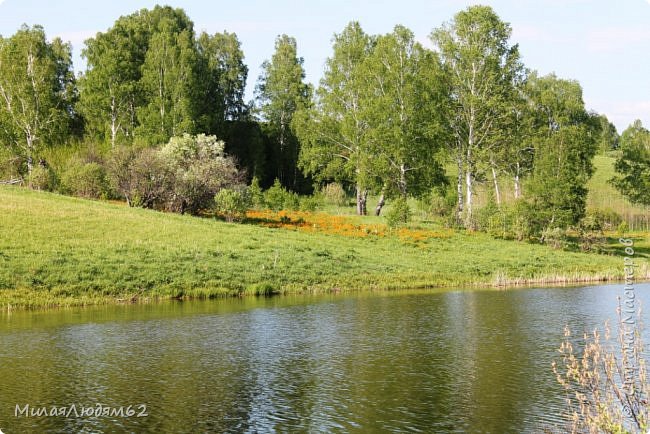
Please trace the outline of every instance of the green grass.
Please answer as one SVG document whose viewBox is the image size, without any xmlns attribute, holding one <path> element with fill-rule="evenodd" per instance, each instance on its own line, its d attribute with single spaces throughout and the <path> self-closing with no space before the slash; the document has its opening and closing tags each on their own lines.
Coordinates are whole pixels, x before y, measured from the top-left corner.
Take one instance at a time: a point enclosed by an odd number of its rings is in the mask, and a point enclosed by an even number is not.
<svg viewBox="0 0 650 434">
<path fill-rule="evenodd" d="M 381 289 L 480 286 L 518 283 L 583 281 L 620 278 L 623 270 L 621 257 L 556 251 L 544 246 L 494 239 L 484 234 L 459 232 L 448 238 L 437 238 L 418 243 L 402 241 L 398 236 L 356 238 L 327 234 L 307 233 L 242 224 L 230 224 L 212 219 L 168 214 L 97 201 L 90 201 L 14 187 L 0 187 L 0 305 L 4 308 L 107 303 L 155 298 L 210 297 L 238 295 Z M 647 237 L 639 240 L 646 249 L 640 252 L 643 273 L 647 274 Z"/>
</svg>

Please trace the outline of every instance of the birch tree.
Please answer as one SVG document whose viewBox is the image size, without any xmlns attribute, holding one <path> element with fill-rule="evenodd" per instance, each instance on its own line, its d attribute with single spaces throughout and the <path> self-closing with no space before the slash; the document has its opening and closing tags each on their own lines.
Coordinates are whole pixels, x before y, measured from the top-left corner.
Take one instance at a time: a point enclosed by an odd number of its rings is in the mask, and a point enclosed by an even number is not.
<svg viewBox="0 0 650 434">
<path fill-rule="evenodd" d="M 74 115 L 73 104 L 76 95 L 72 67 L 70 44 L 65 44 L 58 38 L 48 43 L 43 27 L 38 26 L 30 27 L 24 26 L 10 38 L 0 38 L 0 126 L 0 132 L 4 141 L 17 151 L 25 160 L 28 172 L 31 173 L 35 160 L 43 146 L 61 142 L 69 132 L 69 127 Z"/>
<path fill-rule="evenodd" d="M 360 66 L 372 50 L 374 43 L 372 38 L 364 32 L 358 22 L 350 22 L 342 32 L 333 36 L 333 54 L 327 59 L 323 77 L 317 90 L 314 106 L 297 112 L 294 124 L 302 145 L 299 164 L 304 171 L 322 181 L 332 180 L 351 183 L 355 187 L 357 215 L 367 214 L 367 199 L 370 188 L 374 185 L 374 180 L 368 132 L 369 126 L 363 116 L 362 95 L 365 77 L 361 73 Z"/>
<path fill-rule="evenodd" d="M 466 227 L 472 225 L 474 184 L 477 178 L 485 168 L 481 163 L 489 160 L 488 151 L 499 143 L 496 133 L 502 128 L 508 112 L 506 106 L 508 99 L 512 97 L 514 88 L 523 68 L 520 59 L 517 45 L 508 45 L 511 34 L 510 25 L 502 21 L 489 6 L 472 6 L 454 16 L 453 21 L 432 32 L 431 39 L 440 53 L 443 63 L 447 70 L 451 81 L 453 107 L 452 128 L 455 138 L 451 151 L 458 169 L 457 185 L 459 219 L 464 210 Z"/>
<path fill-rule="evenodd" d="M 379 215 L 386 196 L 399 196 L 406 199 L 407 195 L 416 195 L 426 192 L 444 180 L 444 171 L 440 163 L 441 149 L 448 139 L 447 134 L 448 97 L 447 84 L 437 56 L 415 41 L 413 33 L 403 26 L 396 26 L 393 32 L 379 37 L 373 50 L 362 65 L 361 74 L 365 83 L 363 95 L 363 114 L 369 126 L 370 152 L 378 162 L 373 165 L 383 187 L 375 214 Z"/>
</svg>

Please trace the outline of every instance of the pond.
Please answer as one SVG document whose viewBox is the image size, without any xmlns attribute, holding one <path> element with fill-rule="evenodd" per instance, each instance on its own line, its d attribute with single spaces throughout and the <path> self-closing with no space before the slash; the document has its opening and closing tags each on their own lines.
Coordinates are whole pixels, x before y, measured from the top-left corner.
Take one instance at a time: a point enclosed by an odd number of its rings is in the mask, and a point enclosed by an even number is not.
<svg viewBox="0 0 650 434">
<path fill-rule="evenodd" d="M 537 431 L 557 423 L 565 402 L 551 369 L 566 324 L 579 333 L 602 325 L 606 318 L 613 319 L 623 285 L 569 288 L 365 293 L 180 302 L 0 314 L 0 429 L 7 434 L 27 432 L 381 432 L 470 432 L 515 433 Z M 646 306 L 650 296 L 650 284 L 638 284 L 637 296 Z M 28 415 L 44 407 L 61 415 L 44 416 Z M 101 403 L 100 416 L 93 413 Z"/>
</svg>

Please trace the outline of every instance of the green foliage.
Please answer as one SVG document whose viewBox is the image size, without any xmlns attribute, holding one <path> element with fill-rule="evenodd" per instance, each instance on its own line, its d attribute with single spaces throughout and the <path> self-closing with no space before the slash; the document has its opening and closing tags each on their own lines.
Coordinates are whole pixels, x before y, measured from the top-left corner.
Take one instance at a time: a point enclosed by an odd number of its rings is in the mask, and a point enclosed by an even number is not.
<svg viewBox="0 0 650 434">
<path fill-rule="evenodd" d="M 106 175 L 105 168 L 100 164 L 96 162 L 88 162 L 75 158 L 70 161 L 61 175 L 61 191 L 66 194 L 87 198 L 107 198 L 110 194 L 110 185 Z"/>
<path fill-rule="evenodd" d="M 429 215 L 436 217 L 449 217 L 453 214 L 458 202 L 457 192 L 450 186 L 440 186 L 431 189 L 428 194 L 424 195 L 419 201 L 420 207 Z"/>
<path fill-rule="evenodd" d="M 165 208 L 171 192 L 173 192 L 174 178 L 175 173 L 172 172 L 168 164 L 156 149 L 148 148 L 137 153 L 131 158 L 121 154 L 124 159 L 120 161 L 121 165 L 110 166 L 117 170 L 122 170 L 126 172 L 111 172 L 111 178 L 121 182 L 121 192 L 126 198 L 130 206 L 154 209 L 161 209 Z"/>
<path fill-rule="evenodd" d="M 247 113 L 248 109 L 244 101 L 244 94 L 248 70 L 244 62 L 244 55 L 241 49 L 241 44 L 235 33 L 222 32 L 211 35 L 204 32 L 197 39 L 198 52 L 201 63 L 200 73 L 202 78 L 203 92 L 204 97 L 202 110 L 203 118 L 200 122 L 206 131 L 218 132 L 225 121 L 243 121 Z"/>
<path fill-rule="evenodd" d="M 172 137 L 168 143 L 159 149 L 160 155 L 169 170 L 173 175 L 171 196 L 167 201 L 167 208 L 176 212 L 196 214 L 202 209 L 211 208 L 215 195 L 220 189 L 237 184 L 240 180 L 240 175 L 233 160 L 224 154 L 224 143 L 217 140 L 215 136 L 208 136 L 201 134 L 194 137 L 186 134 L 181 137 Z"/>
<path fill-rule="evenodd" d="M 308 106 L 311 94 L 311 88 L 304 82 L 305 74 L 303 66 L 304 60 L 297 55 L 297 44 L 295 39 L 286 35 L 280 35 L 275 42 L 275 51 L 270 61 L 265 61 L 262 65 L 262 73 L 259 78 L 256 90 L 257 103 L 262 119 L 267 122 L 268 135 L 271 139 L 273 165 L 277 170 L 276 176 L 282 184 L 296 191 L 304 189 L 305 180 L 296 169 L 301 144 L 294 134 L 291 123 L 295 112 Z"/>
<path fill-rule="evenodd" d="M 566 231 L 567 230 L 559 227 L 555 227 L 553 228 L 548 228 L 543 231 L 540 238 L 541 242 L 557 250 L 562 249 L 566 249 L 569 245 L 569 239 Z"/>
<path fill-rule="evenodd" d="M 322 197 L 318 194 L 307 196 L 301 196 L 299 199 L 299 209 L 302 211 L 315 212 L 323 207 L 323 201 Z"/>
<path fill-rule="evenodd" d="M 325 201 L 330 205 L 341 206 L 345 206 L 348 201 L 347 195 L 344 189 L 340 183 L 332 182 L 334 183 L 329 183 L 322 188 L 321 192 Z"/>
<path fill-rule="evenodd" d="M 164 142 L 173 136 L 194 132 L 198 101 L 196 95 L 199 84 L 197 74 L 198 58 L 191 21 L 181 9 L 173 10 L 169 7 L 155 9 L 165 13 L 156 24 L 148 41 L 148 45 L 142 68 L 141 88 L 145 96 L 147 103 L 136 110 L 140 125 L 136 129 L 136 134 L 144 143 L 157 144 Z"/>
<path fill-rule="evenodd" d="M 136 142 L 149 145 L 165 143 L 171 136 L 200 131 L 223 134 L 225 121 L 243 120 L 248 110 L 242 99 L 248 69 L 243 63 L 243 55 L 237 36 L 226 32 L 213 35 L 203 34 L 196 39 L 192 22 L 182 9 L 157 6 L 150 10 L 144 9 L 118 19 L 110 29 L 88 40 L 82 54 L 86 59 L 88 68 L 81 79 L 79 108 L 85 116 L 88 135 L 110 142 L 112 147 Z"/>
<path fill-rule="evenodd" d="M 624 219 L 615 211 L 610 208 L 605 209 L 591 209 L 587 210 L 586 214 L 582 221 L 584 223 L 586 222 L 595 229 L 609 231 L 618 227 Z"/>
<path fill-rule="evenodd" d="M 637 120 L 624 131 L 620 139 L 621 156 L 616 160 L 615 168 L 617 174 L 610 182 L 616 189 L 633 203 L 647 206 L 650 205 L 650 131 L 643 127 L 641 121 Z"/>
<path fill-rule="evenodd" d="M 364 84 L 360 91 L 361 120 L 366 124 L 369 155 L 366 156 L 368 167 L 383 193 L 415 196 L 423 193 L 433 186 L 446 182 L 440 162 L 442 143 L 452 141 L 448 126 L 450 98 L 446 79 L 438 57 L 418 43 L 410 30 L 398 24 L 391 33 L 376 37 L 373 49 L 361 63 L 359 72 Z"/>
<path fill-rule="evenodd" d="M 401 226 L 409 222 L 412 216 L 412 212 L 408 204 L 407 200 L 403 197 L 397 197 L 393 202 L 389 210 L 386 214 L 386 221 L 389 227 L 396 227 Z"/>
<path fill-rule="evenodd" d="M 357 190 L 357 213 L 365 214 L 364 199 L 369 188 L 377 186 L 371 173 L 372 165 L 370 143 L 366 134 L 369 125 L 363 120 L 361 102 L 366 77 L 361 72 L 361 65 L 373 48 L 373 39 L 363 31 L 358 22 L 350 22 L 340 34 L 334 35 L 332 55 L 326 61 L 326 66 L 313 106 L 305 107 L 294 115 L 293 126 L 301 142 L 301 148 L 299 165 L 305 173 L 320 181 L 336 180 L 352 182 Z"/>
<path fill-rule="evenodd" d="M 605 115 L 599 115 L 598 119 L 600 123 L 600 135 L 598 139 L 598 147 L 600 153 L 604 153 L 615 150 L 619 148 L 619 135 L 614 124 L 610 122 Z"/>
<path fill-rule="evenodd" d="M 113 191 L 126 200 L 129 206 L 133 206 L 132 200 L 134 194 L 140 196 L 137 192 L 136 186 L 140 180 L 136 180 L 136 175 L 140 172 L 135 168 L 142 163 L 141 161 L 135 162 L 142 158 L 142 153 L 130 147 L 120 146 L 112 149 L 108 156 L 106 164 L 107 176 L 112 191 Z M 150 153 L 155 151 L 144 151 Z"/>
<path fill-rule="evenodd" d="M 134 14 L 121 17 L 105 32 L 98 32 L 95 37 L 88 39 L 82 52 L 87 64 L 87 69 L 79 80 L 80 98 L 78 107 L 84 117 L 86 134 L 94 139 L 107 141 L 114 147 L 120 145 L 130 144 L 133 140 L 135 130 L 138 125 L 136 110 L 146 103 L 141 83 L 142 69 L 150 35 L 150 29 L 146 29 L 145 22 L 151 12 L 144 10 Z"/>
<path fill-rule="evenodd" d="M 51 191 L 55 191 L 57 186 L 57 180 L 56 176 L 54 172 L 50 167 L 39 164 L 33 168 L 31 172 L 27 178 L 27 183 L 29 187 L 35 190 Z"/>
<path fill-rule="evenodd" d="M 264 197 L 264 193 L 261 188 L 259 183 L 259 179 L 257 177 L 253 177 L 251 184 L 248 189 L 251 200 L 251 204 L 252 208 L 257 209 L 263 209 L 265 206 Z"/>
<path fill-rule="evenodd" d="M 72 69 L 71 46 L 62 42 L 60 38 L 48 41 L 43 28 L 39 26 L 29 27 L 25 25 L 10 38 L 0 38 L 0 126 L 0 142 L 9 145 L 17 155 L 25 159 L 28 171 L 31 171 L 40 152 L 46 144 L 57 144 L 66 140 L 71 132 L 71 127 L 76 118 L 73 107 L 76 97 L 74 73 Z"/>
<path fill-rule="evenodd" d="M 10 148 L 2 147 L 0 145 L 0 181 L 8 181 L 21 179 L 27 170 L 25 159 L 13 152 Z"/>
<path fill-rule="evenodd" d="M 510 239 L 521 241 L 529 239 L 532 234 L 531 225 L 531 211 L 527 203 L 521 199 L 512 203 L 506 204 L 499 207 L 493 201 L 489 201 L 487 205 L 477 211 L 476 216 L 477 229 L 481 230 L 488 233 L 495 238 Z"/>
<path fill-rule="evenodd" d="M 510 45 L 509 41 L 512 31 L 511 26 L 500 19 L 490 6 L 475 5 L 457 13 L 451 22 L 433 31 L 430 37 L 440 54 L 453 95 L 450 118 L 454 120 L 452 128 L 455 139 L 446 141 L 450 144 L 449 152 L 458 168 L 457 180 L 458 190 L 465 189 L 464 203 L 465 227 L 473 226 L 473 213 L 474 181 L 484 176 L 486 170 L 503 170 L 507 164 L 499 160 L 505 155 L 520 158 L 519 150 L 509 150 L 507 146 L 520 146 L 509 138 L 519 135 L 514 129 L 520 122 L 512 120 L 512 113 L 518 102 L 524 70 L 517 45 Z"/>
<path fill-rule="evenodd" d="M 277 178 L 272 186 L 264 194 L 264 203 L 267 208 L 275 211 L 284 210 L 297 210 L 300 206 L 298 196 L 294 193 L 288 191 L 283 187 Z"/>
<path fill-rule="evenodd" d="M 579 244 L 582 251 L 598 253 L 604 251 L 606 244 L 606 239 L 603 232 L 606 224 L 610 225 L 607 221 L 607 214 L 600 212 L 588 212 L 578 225 L 579 237 Z"/>
<path fill-rule="evenodd" d="M 214 198 L 216 212 L 224 217 L 228 222 L 239 221 L 246 217 L 246 212 L 249 208 L 251 204 L 251 198 L 248 190 L 244 188 L 233 189 L 229 188 L 224 188 L 217 193 Z"/>
<path fill-rule="evenodd" d="M 529 78 L 528 87 L 532 100 L 536 105 L 539 118 L 538 132 L 535 146 L 534 169 L 528 187 L 530 204 L 534 221 L 532 225 L 533 231 L 538 235 L 549 229 L 559 228 L 564 229 L 577 224 L 586 213 L 587 183 L 593 172 L 593 158 L 597 150 L 597 139 L 600 127 L 597 119 L 586 112 L 582 98 L 582 90 L 578 82 L 558 79 L 553 75 L 542 77 L 533 75 Z"/>
</svg>

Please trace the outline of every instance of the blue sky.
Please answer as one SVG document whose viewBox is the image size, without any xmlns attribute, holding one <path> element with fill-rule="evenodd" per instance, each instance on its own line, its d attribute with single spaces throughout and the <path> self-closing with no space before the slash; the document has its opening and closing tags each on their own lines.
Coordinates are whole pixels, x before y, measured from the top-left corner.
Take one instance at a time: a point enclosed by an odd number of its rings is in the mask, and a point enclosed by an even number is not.
<svg viewBox="0 0 650 434">
<path fill-rule="evenodd" d="M 325 59 L 330 54 L 332 34 L 341 30 L 350 20 L 358 20 L 368 33 L 387 33 L 397 24 L 405 25 L 414 31 L 418 39 L 429 47 L 428 36 L 432 29 L 451 19 L 456 12 L 473 3 L 489 4 L 513 29 L 512 42 L 518 43 L 526 66 L 543 74 L 554 72 L 560 77 L 576 79 L 583 85 L 586 107 L 607 115 L 621 131 L 635 119 L 640 118 L 646 126 L 650 126 L 650 0 L 507 0 L 478 2 L 461 0 L 416 0 L 302 1 L 280 0 L 270 1 L 254 0 L 228 1 L 171 0 L 164 4 L 183 8 L 194 22 L 197 32 L 204 30 L 212 33 L 225 30 L 236 32 L 241 41 L 249 69 L 247 97 L 251 98 L 261 63 L 272 55 L 275 36 L 282 33 L 296 37 L 300 56 L 304 57 L 308 81 L 317 84 L 322 72 Z M 12 35 L 22 23 L 43 25 L 49 37 L 58 36 L 72 43 L 75 56 L 75 68 L 80 71 L 84 66 L 79 55 L 85 39 L 110 27 L 116 18 L 144 7 L 151 7 L 160 2 L 115 0 L 104 2 L 73 0 L 46 1 L 40 0 L 0 0 L 0 35 Z"/>
</svg>

